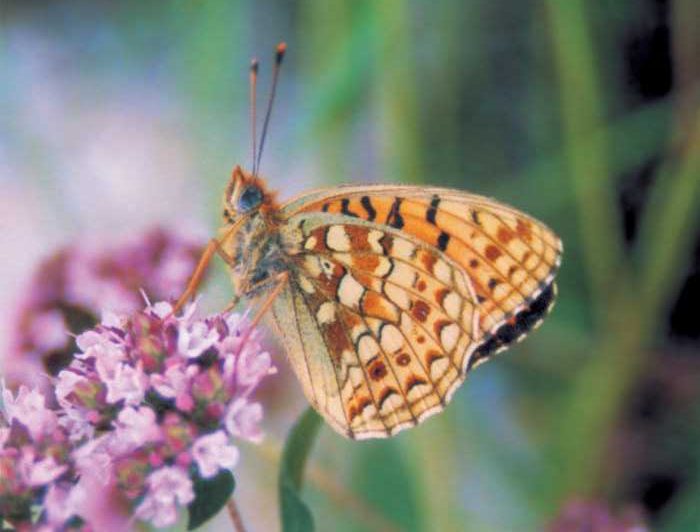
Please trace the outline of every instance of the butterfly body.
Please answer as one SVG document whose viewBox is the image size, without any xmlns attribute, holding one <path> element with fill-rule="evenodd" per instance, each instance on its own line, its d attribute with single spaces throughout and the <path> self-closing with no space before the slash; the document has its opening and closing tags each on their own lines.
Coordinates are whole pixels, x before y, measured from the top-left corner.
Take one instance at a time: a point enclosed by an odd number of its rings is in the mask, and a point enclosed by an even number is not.
<svg viewBox="0 0 700 532">
<path fill-rule="evenodd" d="M 234 288 L 240 297 L 254 297 L 276 290 L 270 315 L 308 400 L 338 433 L 357 439 L 391 436 L 443 410 L 469 371 L 535 328 L 550 309 L 557 291 L 553 279 L 560 262 L 561 242 L 547 227 L 519 211 L 486 198 L 449 189 L 402 186 L 352 186 L 312 192 L 279 206 L 260 180 L 237 168 L 226 192 L 221 244 L 230 259 Z"/>
</svg>

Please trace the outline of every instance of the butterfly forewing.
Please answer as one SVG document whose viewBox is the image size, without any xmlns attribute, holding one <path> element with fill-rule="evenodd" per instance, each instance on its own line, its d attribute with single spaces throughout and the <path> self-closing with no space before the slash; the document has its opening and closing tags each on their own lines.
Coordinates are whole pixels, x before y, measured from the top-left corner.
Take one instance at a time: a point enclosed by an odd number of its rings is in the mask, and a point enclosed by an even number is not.
<svg viewBox="0 0 700 532">
<path fill-rule="evenodd" d="M 376 186 L 372 187 L 338 189 L 324 196 L 319 193 L 312 194 L 307 203 L 295 202 L 287 206 L 306 212 L 334 213 L 385 225 L 411 235 L 443 252 L 463 269 L 470 279 L 481 305 L 482 330 L 488 332 L 506 318 L 522 309 L 543 289 L 551 283 L 559 263 L 561 250 L 559 238 L 541 223 L 514 209 L 480 196 L 434 188 Z"/>
<path fill-rule="evenodd" d="M 481 197 L 449 190 L 378 186 L 336 189 L 327 193 L 313 193 L 289 204 L 282 211 L 288 230 L 295 235 L 287 244 L 291 274 L 289 288 L 274 306 L 274 318 L 286 336 L 287 347 L 307 397 L 338 431 L 355 438 L 389 436 L 443 409 L 469 369 L 528 332 L 546 314 L 554 298 L 553 278 L 560 259 L 561 246 L 557 237 L 542 224 L 509 207 Z"/>
</svg>

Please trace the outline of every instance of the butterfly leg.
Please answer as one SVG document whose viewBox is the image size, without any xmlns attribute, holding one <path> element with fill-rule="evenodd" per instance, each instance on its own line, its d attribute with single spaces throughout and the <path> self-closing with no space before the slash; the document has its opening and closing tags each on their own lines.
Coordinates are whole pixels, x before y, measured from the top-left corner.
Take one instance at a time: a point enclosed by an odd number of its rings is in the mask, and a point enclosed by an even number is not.
<svg viewBox="0 0 700 532">
<path fill-rule="evenodd" d="M 277 297 L 287 284 L 289 280 L 289 273 L 285 271 L 278 274 L 275 278 L 256 285 L 256 288 L 262 284 L 269 285 L 275 284 L 272 290 L 267 296 L 251 321 L 246 334 L 242 339 L 241 346 L 245 345 L 248 338 Z M 238 296 L 234 300 L 237 304 Z"/>
<path fill-rule="evenodd" d="M 180 310 L 191 299 L 201 282 L 211 260 L 216 252 L 224 260 L 230 266 L 234 264 L 234 260 L 229 254 L 225 252 L 220 243 L 217 239 L 211 239 L 205 249 L 185 290 L 176 303 L 171 313 L 174 314 Z"/>
<path fill-rule="evenodd" d="M 271 284 L 274 283 L 274 287 L 261 304 L 257 312 L 251 321 L 251 329 L 259 324 L 260 321 L 277 297 L 286 286 L 289 281 L 289 272 L 285 271 L 280 273 L 273 279 Z"/>
<path fill-rule="evenodd" d="M 232 300 L 221 312 L 224 314 L 231 312 L 238 304 L 240 300 L 240 298 L 237 294 Z"/>
</svg>

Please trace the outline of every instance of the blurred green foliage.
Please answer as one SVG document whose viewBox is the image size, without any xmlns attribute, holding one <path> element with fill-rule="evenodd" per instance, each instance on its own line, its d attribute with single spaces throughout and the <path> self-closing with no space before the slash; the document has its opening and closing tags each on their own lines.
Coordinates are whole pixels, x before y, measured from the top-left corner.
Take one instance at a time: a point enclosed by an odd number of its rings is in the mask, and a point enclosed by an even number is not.
<svg viewBox="0 0 700 532">
<path fill-rule="evenodd" d="M 618 463 L 627 448 L 619 439 L 644 437 L 618 431 L 646 378 L 660 367 L 661 352 L 677 349 L 665 336 L 665 322 L 687 271 L 698 226 L 700 175 L 700 117 L 698 113 L 698 2 L 691 0 L 670 1 L 668 23 L 673 89 L 655 99 L 642 99 L 628 83 L 626 39 L 657 22 L 657 2 L 446 0 L 441 2 L 345 0 L 128 2 L 8 3 L 2 7 L 2 31 L 27 24 L 72 43 L 80 68 L 103 73 L 107 81 L 115 81 L 109 69 L 125 68 L 134 79 L 156 77 L 185 110 L 185 128 L 196 147 L 198 179 L 207 186 L 214 207 L 232 163 L 247 156 L 247 61 L 252 54 L 268 60 L 277 41 L 287 40 L 290 51 L 263 168 L 272 185 L 284 190 L 289 183 L 285 170 L 302 158 L 314 172 L 303 187 L 354 180 L 448 185 L 498 197 L 545 221 L 561 235 L 565 246 L 557 306 L 540 331 L 470 377 L 443 415 L 390 441 L 349 443 L 325 430 L 311 460 L 346 488 L 339 499 L 312 482 L 306 488 L 319 530 L 533 530 L 542 528 L 572 496 L 607 501 L 614 508 L 641 502 L 629 493 L 631 472 Z M 692 404 L 675 420 L 684 428 L 667 434 L 688 464 L 683 483 L 653 521 L 662 530 L 700 529 L 700 448 L 697 429 L 700 404 Z M 652 183 L 634 243 L 625 242 L 618 195 L 622 178 L 638 171 L 654 161 Z M 12 64 L 7 49 L 0 64 Z M 270 77 L 262 68 L 261 89 Z"/>
</svg>

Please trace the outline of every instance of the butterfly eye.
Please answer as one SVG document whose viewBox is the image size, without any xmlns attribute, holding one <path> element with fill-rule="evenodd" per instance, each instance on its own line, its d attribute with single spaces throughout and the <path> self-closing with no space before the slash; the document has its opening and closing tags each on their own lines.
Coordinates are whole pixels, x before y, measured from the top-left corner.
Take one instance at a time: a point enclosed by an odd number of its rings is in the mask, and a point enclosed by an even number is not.
<svg viewBox="0 0 700 532">
<path fill-rule="evenodd" d="M 263 197 L 262 192 L 257 186 L 249 186 L 244 189 L 239 198 L 236 207 L 239 212 L 246 212 L 256 208 L 262 203 Z"/>
</svg>

